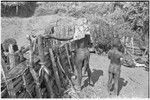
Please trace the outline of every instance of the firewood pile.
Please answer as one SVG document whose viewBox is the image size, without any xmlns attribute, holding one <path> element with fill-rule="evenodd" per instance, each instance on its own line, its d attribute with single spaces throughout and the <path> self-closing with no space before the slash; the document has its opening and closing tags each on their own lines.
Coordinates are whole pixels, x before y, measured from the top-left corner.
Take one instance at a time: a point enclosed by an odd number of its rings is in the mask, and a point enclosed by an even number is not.
<svg viewBox="0 0 150 100">
<path fill-rule="evenodd" d="M 15 51 L 13 49 L 13 45 L 11 44 L 10 43 L 8 52 L 2 52 L 4 56 L 6 56 L 6 59 L 5 58 L 4 60 L 2 56 L 2 68 L 1 93 L 1 97 L 4 98 L 61 98 L 65 98 L 78 97 L 75 90 L 74 91 L 73 83 L 71 79 L 71 76 L 73 72 L 73 64 L 72 59 L 71 52 L 74 47 L 73 43 L 69 42 L 64 44 L 60 46 L 53 46 L 53 49 L 52 47 L 53 43 L 54 42 L 49 39 L 45 39 L 42 35 L 40 35 L 35 37 L 33 36 L 28 36 L 28 40 L 30 41 L 30 45 L 27 47 L 21 50 Z M 18 57 L 20 57 L 26 58 L 24 60 L 19 62 L 20 63 L 16 63 L 16 56 L 14 56 L 18 54 L 22 55 Z M 5 60 L 8 59 L 10 63 L 6 63 Z M 28 53 L 28 57 L 23 56 Z"/>
</svg>

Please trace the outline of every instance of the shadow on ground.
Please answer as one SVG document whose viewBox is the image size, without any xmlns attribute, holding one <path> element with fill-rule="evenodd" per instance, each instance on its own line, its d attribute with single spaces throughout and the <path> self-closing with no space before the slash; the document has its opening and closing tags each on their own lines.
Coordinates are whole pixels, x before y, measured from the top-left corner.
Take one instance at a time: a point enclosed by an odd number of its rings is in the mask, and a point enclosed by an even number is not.
<svg viewBox="0 0 150 100">
<path fill-rule="evenodd" d="M 99 70 L 93 69 L 93 72 L 91 74 L 91 79 L 93 84 L 91 85 L 94 86 L 97 81 L 98 81 L 99 77 L 103 75 L 103 71 L 101 70 Z M 82 89 L 88 86 L 88 78 L 84 81 L 84 86 L 83 84 Z"/>
</svg>

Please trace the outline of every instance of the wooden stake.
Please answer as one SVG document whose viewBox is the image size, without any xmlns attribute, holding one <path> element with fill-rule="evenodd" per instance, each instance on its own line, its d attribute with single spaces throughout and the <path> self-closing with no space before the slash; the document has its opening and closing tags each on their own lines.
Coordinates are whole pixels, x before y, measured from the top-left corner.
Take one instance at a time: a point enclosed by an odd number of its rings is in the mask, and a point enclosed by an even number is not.
<svg viewBox="0 0 150 100">
<path fill-rule="evenodd" d="M 44 58 L 45 57 L 44 54 L 43 39 L 41 35 L 39 35 L 38 38 L 38 46 L 39 56 L 40 60 L 41 68 L 44 68 L 41 70 L 44 70 L 44 76 L 41 77 L 45 77 L 44 78 L 46 82 L 47 92 L 48 90 L 48 92 L 51 97 L 54 97 L 53 89 L 52 88 L 52 84 L 50 80 L 49 79 L 49 73 L 50 73 L 46 66 L 45 65 L 46 62 Z M 48 70 L 48 74 L 47 72 Z"/>
<path fill-rule="evenodd" d="M 15 60 L 13 48 L 12 44 L 10 44 L 9 47 L 9 55 L 10 69 L 11 69 L 15 67 Z M 11 82 L 8 84 L 7 85 L 8 92 L 11 98 L 15 98 L 16 96 L 13 84 L 12 79 Z M 7 80 L 6 79 L 6 81 L 7 81 Z"/>
<path fill-rule="evenodd" d="M 131 41 L 132 49 L 133 56 L 134 54 L 134 42 L 133 44 L 134 40 L 133 42 L 133 37 L 131 37 Z"/>
<path fill-rule="evenodd" d="M 10 71 L 14 66 L 15 68 L 15 59 L 14 52 L 12 44 L 10 44 L 9 47 L 9 59 L 10 67 Z"/>
<path fill-rule="evenodd" d="M 61 86 L 60 79 L 58 74 L 58 70 L 56 64 L 54 57 L 54 55 L 52 49 L 49 49 L 51 61 L 52 61 L 52 66 L 54 73 L 56 81 L 59 91 L 60 94 L 61 91 Z"/>
<path fill-rule="evenodd" d="M 68 50 L 68 45 L 66 43 L 65 48 L 66 52 L 69 65 L 71 72 L 73 72 L 73 69 L 71 64 L 70 57 Z"/>
<path fill-rule="evenodd" d="M 59 57 L 57 60 L 60 67 L 63 72 L 67 78 L 74 92 L 76 93 L 77 97 L 80 97 L 78 93 L 76 91 L 74 85 L 73 87 L 73 82 L 72 81 L 69 77 L 67 73 L 66 75 L 66 73 L 62 66 L 60 62 L 60 61 Z"/>
<path fill-rule="evenodd" d="M 33 68 L 33 62 L 34 64 L 33 58 L 34 60 L 33 49 L 33 45 L 34 45 L 32 41 L 31 37 L 29 37 L 30 43 L 30 57 L 29 64 L 30 68 L 29 66 L 30 70 L 30 71 L 33 77 L 36 84 L 36 94 L 37 98 L 42 98 L 41 90 L 40 89 L 40 85 L 39 78 L 37 74 Z"/>
</svg>

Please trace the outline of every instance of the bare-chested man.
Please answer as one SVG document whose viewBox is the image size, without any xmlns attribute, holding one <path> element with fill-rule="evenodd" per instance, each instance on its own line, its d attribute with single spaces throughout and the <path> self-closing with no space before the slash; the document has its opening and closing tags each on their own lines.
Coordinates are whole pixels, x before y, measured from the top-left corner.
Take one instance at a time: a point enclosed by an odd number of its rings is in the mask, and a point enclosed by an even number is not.
<svg viewBox="0 0 150 100">
<path fill-rule="evenodd" d="M 119 50 L 121 46 L 121 43 L 119 39 L 117 38 L 115 38 L 113 42 L 113 43 L 112 47 L 113 46 L 112 50 L 110 50 L 108 54 L 108 58 L 110 59 L 110 63 L 108 71 L 109 75 L 108 83 L 107 86 L 109 94 L 110 92 L 110 91 L 114 83 L 114 88 L 113 93 L 116 97 L 117 96 L 118 90 L 118 82 L 120 77 L 121 67 L 121 61 L 123 57 L 121 52 Z"/>
<path fill-rule="evenodd" d="M 90 33 L 89 28 L 87 24 L 87 20 L 86 18 L 82 18 L 77 20 L 77 25 L 75 27 L 75 31 L 74 36 L 73 36 L 69 38 L 58 38 L 52 35 L 50 35 L 50 38 L 53 38 L 61 41 L 65 41 L 73 39 L 75 42 L 76 48 L 74 52 L 75 52 L 74 60 L 75 70 L 77 77 L 77 82 L 78 80 L 76 87 L 75 85 L 76 90 L 79 90 L 80 92 L 81 88 L 82 75 L 82 71 L 83 69 L 84 73 L 86 72 L 88 73 L 89 85 L 91 81 L 91 71 L 89 67 L 89 63 L 90 53 L 88 49 L 89 45 L 91 44 Z"/>
</svg>

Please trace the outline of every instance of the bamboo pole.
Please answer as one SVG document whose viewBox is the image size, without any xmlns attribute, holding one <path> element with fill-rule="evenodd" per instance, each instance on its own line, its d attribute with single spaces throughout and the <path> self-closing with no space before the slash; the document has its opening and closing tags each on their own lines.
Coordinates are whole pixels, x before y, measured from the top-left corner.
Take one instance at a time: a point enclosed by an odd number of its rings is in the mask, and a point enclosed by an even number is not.
<svg viewBox="0 0 150 100">
<path fill-rule="evenodd" d="M 59 94 L 61 91 L 61 85 L 59 76 L 57 67 L 55 61 L 53 52 L 51 48 L 49 49 L 50 55 L 50 56 L 52 63 L 52 67 L 53 69 L 56 82 L 57 85 L 59 90 Z"/>
<path fill-rule="evenodd" d="M 3 69 L 5 75 L 7 75 L 8 70 L 7 67 L 7 66 L 3 58 L 1 56 L 1 65 Z"/>
<path fill-rule="evenodd" d="M 29 66 L 30 71 L 33 77 L 36 84 L 36 94 L 37 98 L 42 98 L 41 90 L 40 89 L 40 85 L 39 78 L 37 74 L 33 68 L 33 64 L 34 60 L 33 62 L 34 57 L 33 52 L 33 45 L 34 45 L 30 36 L 29 35 L 30 45 L 30 53 Z"/>
<path fill-rule="evenodd" d="M 25 73 L 23 73 L 22 77 L 23 81 L 23 84 L 25 88 L 27 93 L 28 93 L 31 98 L 33 97 L 29 91 L 27 87 L 26 81 L 25 78 Z"/>
<path fill-rule="evenodd" d="M 49 78 L 47 74 L 44 74 L 45 82 L 46 80 L 46 85 L 48 93 L 49 94 L 51 95 L 47 97 L 55 98 L 54 97 L 55 95 L 54 94 L 52 86 L 53 88 L 52 84 L 53 86 L 52 81 L 53 80 L 49 80 Z"/>
<path fill-rule="evenodd" d="M 73 87 L 73 82 L 72 81 L 69 77 L 69 76 L 65 71 L 62 66 L 60 62 L 60 59 L 58 57 L 57 62 L 58 60 L 58 64 L 63 72 L 67 78 L 70 84 L 72 89 L 73 89 L 73 93 L 74 91 L 76 95 L 78 98 L 80 97 L 78 93 L 76 91 L 74 85 Z"/>
<path fill-rule="evenodd" d="M 44 76 L 41 76 L 45 78 L 47 90 L 49 95 L 52 97 L 54 97 L 54 95 L 52 87 L 52 83 L 49 79 L 49 74 L 50 76 L 49 72 L 50 73 L 47 67 L 45 66 L 46 62 L 44 58 L 44 50 L 43 43 L 43 39 L 41 35 L 39 35 L 38 38 L 38 47 L 40 62 L 41 66 L 41 70 L 44 70 L 45 74 L 44 72 Z"/>
<path fill-rule="evenodd" d="M 132 49 L 133 56 L 134 54 L 134 42 L 133 44 L 134 40 L 133 42 L 133 37 L 131 37 L 131 41 Z"/>
<path fill-rule="evenodd" d="M 15 67 L 15 59 L 14 52 L 12 44 L 10 44 L 9 47 L 9 58 L 10 70 L 14 67 Z"/>
<path fill-rule="evenodd" d="M 71 72 L 73 73 L 73 69 L 71 64 L 70 57 L 68 50 L 69 49 L 67 44 L 66 43 L 65 48 L 67 56 L 67 58 Z"/>
<path fill-rule="evenodd" d="M 10 44 L 9 47 L 9 55 L 10 69 L 11 69 L 15 67 L 15 61 L 14 52 L 12 44 Z M 9 84 L 7 84 L 7 86 L 8 92 L 11 98 L 15 98 L 16 96 L 14 89 L 13 83 L 11 79 Z M 6 79 L 6 81 L 7 81 L 7 80 Z"/>
</svg>

